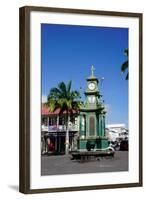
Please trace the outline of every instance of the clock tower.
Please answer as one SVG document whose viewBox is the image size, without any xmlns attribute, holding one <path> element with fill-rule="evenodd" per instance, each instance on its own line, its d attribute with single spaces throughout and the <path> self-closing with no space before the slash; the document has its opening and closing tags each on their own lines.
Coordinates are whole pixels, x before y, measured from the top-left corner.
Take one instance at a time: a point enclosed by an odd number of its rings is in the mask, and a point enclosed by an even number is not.
<svg viewBox="0 0 146 200">
<path fill-rule="evenodd" d="M 92 150 L 90 149 L 99 150 L 103 150 L 107 148 L 108 146 L 108 141 L 105 135 L 105 115 L 106 113 L 105 108 L 102 101 L 101 100 L 101 95 L 99 91 L 98 85 L 99 81 L 94 75 L 94 68 L 92 65 L 91 70 L 91 75 L 86 79 L 87 81 L 87 85 L 85 93 L 85 100 L 84 104 L 80 110 L 80 124 L 79 137 L 78 146 L 80 150 Z"/>
</svg>

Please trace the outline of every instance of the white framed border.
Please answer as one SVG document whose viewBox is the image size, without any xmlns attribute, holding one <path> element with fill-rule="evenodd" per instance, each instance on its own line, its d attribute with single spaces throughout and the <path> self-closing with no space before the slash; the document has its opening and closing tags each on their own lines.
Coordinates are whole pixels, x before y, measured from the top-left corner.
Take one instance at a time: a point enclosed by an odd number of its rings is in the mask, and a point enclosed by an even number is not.
<svg viewBox="0 0 146 200">
<path fill-rule="evenodd" d="M 94 15 L 80 14 L 44 12 L 32 11 L 30 17 L 30 56 L 31 60 L 30 65 L 30 92 L 31 96 L 30 107 L 30 189 L 58 188 L 65 187 L 73 187 L 84 186 L 116 184 L 137 183 L 139 182 L 139 19 L 137 18 L 121 16 L 122 17 L 114 16 Z M 41 84 L 40 86 L 41 78 L 41 54 L 40 48 L 41 44 L 40 35 L 41 31 L 40 26 L 41 23 L 64 24 L 94 26 L 117 27 L 123 27 L 129 29 L 129 133 L 130 137 L 129 142 L 129 172 L 116 172 L 100 173 L 82 174 L 45 176 L 41 176 L 40 169 L 41 165 L 40 156 L 40 126 L 41 118 L 40 114 L 41 106 L 40 102 L 41 94 Z"/>
</svg>

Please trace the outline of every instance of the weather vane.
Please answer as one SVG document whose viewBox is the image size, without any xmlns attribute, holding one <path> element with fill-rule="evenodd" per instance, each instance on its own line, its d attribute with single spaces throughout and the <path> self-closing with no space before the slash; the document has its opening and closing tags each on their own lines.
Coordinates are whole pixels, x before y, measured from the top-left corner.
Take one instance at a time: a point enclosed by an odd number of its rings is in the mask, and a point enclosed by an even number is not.
<svg viewBox="0 0 146 200">
<path fill-rule="evenodd" d="M 93 65 L 91 67 L 91 75 L 94 76 L 94 71 L 95 69 Z"/>
</svg>

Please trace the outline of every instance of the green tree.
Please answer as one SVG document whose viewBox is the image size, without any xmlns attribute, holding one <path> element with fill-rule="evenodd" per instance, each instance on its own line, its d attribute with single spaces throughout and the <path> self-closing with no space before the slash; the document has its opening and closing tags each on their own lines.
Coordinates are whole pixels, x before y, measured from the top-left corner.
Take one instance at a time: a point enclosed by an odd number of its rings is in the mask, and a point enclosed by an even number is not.
<svg viewBox="0 0 146 200">
<path fill-rule="evenodd" d="M 51 112 L 53 112 L 57 109 L 59 108 L 60 111 L 59 114 L 66 113 L 66 130 L 65 147 L 65 153 L 68 154 L 69 152 L 69 124 L 70 116 L 72 115 L 73 111 L 78 111 L 81 105 L 80 97 L 80 93 L 77 91 L 76 90 L 72 91 L 71 89 L 72 81 L 69 81 L 66 85 L 64 82 L 60 82 L 58 85 L 58 87 L 55 87 L 51 89 L 47 99 L 47 101 L 46 105 L 49 107 Z"/>
<path fill-rule="evenodd" d="M 126 73 L 124 72 L 129 70 L 128 69 L 128 64 L 129 66 L 128 61 L 128 51 L 127 47 L 124 51 L 124 54 L 127 58 L 127 59 L 121 66 L 121 72 L 124 73 Z M 126 79 L 127 81 L 129 77 L 129 73 L 127 72 Z"/>
</svg>

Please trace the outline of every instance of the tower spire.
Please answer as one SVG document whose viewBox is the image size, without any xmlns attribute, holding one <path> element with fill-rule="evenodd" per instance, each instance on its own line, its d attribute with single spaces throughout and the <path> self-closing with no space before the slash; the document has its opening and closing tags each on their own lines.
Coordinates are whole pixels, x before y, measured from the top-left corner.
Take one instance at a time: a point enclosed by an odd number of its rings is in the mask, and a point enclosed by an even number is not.
<svg viewBox="0 0 146 200">
<path fill-rule="evenodd" d="M 91 76 L 94 77 L 94 71 L 95 69 L 93 65 L 91 67 Z"/>
</svg>

